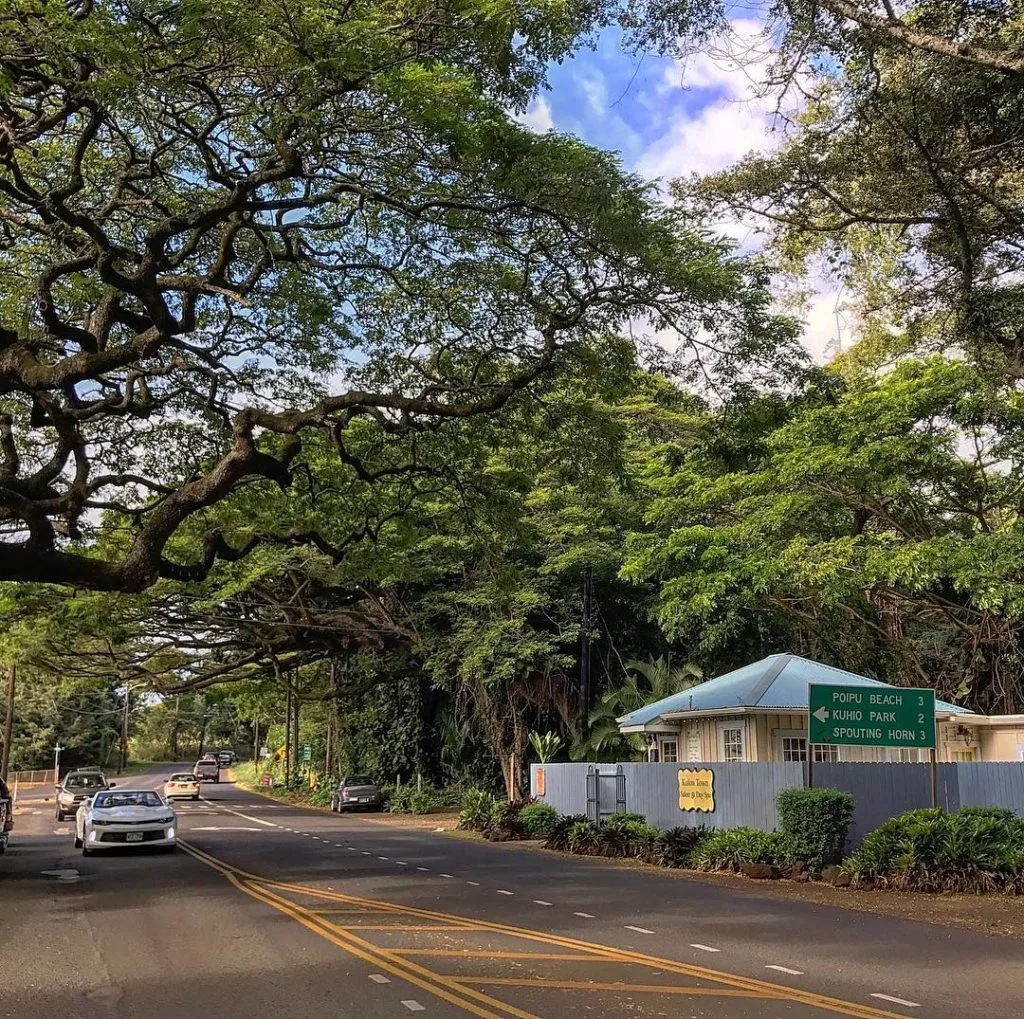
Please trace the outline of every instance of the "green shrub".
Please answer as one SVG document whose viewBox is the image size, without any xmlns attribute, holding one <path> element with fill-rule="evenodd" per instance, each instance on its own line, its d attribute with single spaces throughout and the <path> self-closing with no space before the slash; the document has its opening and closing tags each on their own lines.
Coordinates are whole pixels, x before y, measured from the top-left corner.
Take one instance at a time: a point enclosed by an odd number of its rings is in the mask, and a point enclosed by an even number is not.
<svg viewBox="0 0 1024 1019">
<path fill-rule="evenodd" d="M 698 842 L 691 853 L 691 863 L 696 869 L 707 870 L 737 869 L 745 863 L 772 864 L 781 867 L 789 866 L 795 858 L 792 838 L 786 833 L 774 831 L 770 832 L 746 827 L 713 831 Z"/>
<path fill-rule="evenodd" d="M 412 813 L 418 815 L 424 815 L 437 805 L 437 791 L 427 788 L 422 789 L 413 791 L 409 799 L 409 806 Z"/>
<path fill-rule="evenodd" d="M 558 817 L 549 830 L 545 844 L 546 848 L 564 852 L 569 850 L 569 839 L 570 833 L 575 825 L 587 820 L 586 815 L 565 815 Z"/>
<path fill-rule="evenodd" d="M 574 822 L 568 833 L 568 847 L 571 852 L 579 854 L 590 854 L 597 848 L 599 829 L 588 820 Z"/>
<path fill-rule="evenodd" d="M 627 827 L 646 824 L 646 819 L 645 815 L 634 812 L 617 811 L 613 813 L 604 821 L 604 825 L 615 827 Z"/>
<path fill-rule="evenodd" d="M 693 827 L 676 827 L 660 833 L 654 847 L 655 859 L 660 865 L 673 868 L 689 867 L 691 863 L 691 856 L 698 845 L 712 833 L 713 829 L 701 825 Z"/>
<path fill-rule="evenodd" d="M 830 789 L 791 788 L 779 793 L 777 800 L 781 831 L 790 837 L 795 858 L 803 861 L 812 872 L 819 872 L 823 867 L 841 862 L 854 809 L 854 797 L 848 793 Z"/>
<path fill-rule="evenodd" d="M 545 803 L 534 803 L 525 805 L 520 813 L 520 820 L 522 824 L 523 831 L 525 838 L 536 838 L 549 832 L 558 818 L 558 813 L 555 807 Z"/>
<path fill-rule="evenodd" d="M 902 890 L 968 892 L 1005 891 L 1024 892 L 1024 820 L 997 808 L 966 808 L 956 813 L 947 813 L 939 809 L 911 811 L 887 821 L 868 835 L 858 850 L 845 861 L 844 869 L 857 884 L 872 884 Z"/>
<path fill-rule="evenodd" d="M 482 831 L 494 820 L 500 815 L 503 805 L 498 799 L 488 792 L 478 789 L 470 789 L 463 796 L 458 826 L 463 829 L 474 831 Z"/>
<path fill-rule="evenodd" d="M 390 793 L 386 798 L 389 812 L 398 813 L 407 813 L 411 811 L 411 799 L 415 790 L 413 786 L 409 785 L 392 787 Z"/>
</svg>

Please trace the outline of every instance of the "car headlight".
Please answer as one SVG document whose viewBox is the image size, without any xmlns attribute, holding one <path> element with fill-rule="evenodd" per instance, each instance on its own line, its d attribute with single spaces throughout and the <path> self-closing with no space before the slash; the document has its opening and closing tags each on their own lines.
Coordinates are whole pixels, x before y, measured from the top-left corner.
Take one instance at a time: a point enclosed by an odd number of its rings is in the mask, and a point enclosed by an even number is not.
<svg viewBox="0 0 1024 1019">
<path fill-rule="evenodd" d="M 96 832 L 91 830 L 88 834 L 88 841 L 92 842 L 96 841 Z"/>
<path fill-rule="evenodd" d="M 166 831 L 166 838 L 170 839 L 175 837 L 175 831 L 174 827 L 169 827 Z"/>
</svg>

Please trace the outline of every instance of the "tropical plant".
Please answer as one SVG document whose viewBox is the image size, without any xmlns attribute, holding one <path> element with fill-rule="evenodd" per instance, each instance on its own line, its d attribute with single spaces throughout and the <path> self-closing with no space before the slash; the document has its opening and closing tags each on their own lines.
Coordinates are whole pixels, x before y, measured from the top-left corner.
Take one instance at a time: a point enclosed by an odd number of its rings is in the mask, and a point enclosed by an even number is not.
<svg viewBox="0 0 1024 1019">
<path fill-rule="evenodd" d="M 1024 820 L 994 808 L 968 808 L 955 813 L 948 813 L 939 809 L 912 811 L 891 819 L 869 834 L 855 853 L 842 866 L 855 883 L 917 891 L 981 892 L 998 891 L 1024 892 Z"/>
<path fill-rule="evenodd" d="M 497 798 L 490 793 L 479 789 L 470 789 L 464 795 L 458 824 L 460 828 L 475 831 L 482 831 L 501 814 L 504 806 Z"/>
<path fill-rule="evenodd" d="M 748 827 L 716 830 L 700 840 L 691 852 L 691 860 L 694 868 L 704 870 L 736 870 L 745 864 L 770 864 L 781 867 L 787 866 L 793 862 L 793 846 L 789 836 L 777 831 L 770 832 Z"/>
<path fill-rule="evenodd" d="M 546 848 L 564 852 L 570 848 L 570 834 L 577 825 L 587 821 L 586 815 L 561 815 L 554 823 L 549 830 L 545 844 Z"/>
<path fill-rule="evenodd" d="M 657 862 L 663 866 L 673 868 L 682 868 L 691 866 L 691 858 L 698 845 L 712 833 L 713 829 L 703 825 L 689 827 L 675 827 L 661 832 L 655 844 L 655 854 Z"/>
<path fill-rule="evenodd" d="M 643 748 L 642 738 L 634 734 L 624 734 L 619 731 L 618 718 L 646 704 L 657 701 L 691 687 L 700 681 L 703 672 L 691 662 L 674 665 L 670 654 L 646 662 L 634 660 L 625 663 L 629 678 L 623 685 L 605 692 L 589 715 L 587 736 L 572 747 L 570 756 L 575 760 L 597 760 L 627 759 L 640 753 Z"/>
<path fill-rule="evenodd" d="M 571 852 L 586 855 L 592 853 L 599 844 L 600 829 L 587 819 L 572 824 L 568 833 L 568 847 Z"/>
<path fill-rule="evenodd" d="M 544 764 L 553 760 L 563 745 L 562 738 L 552 731 L 548 731 L 542 734 L 534 730 L 529 733 L 529 741 L 537 757 L 539 763 Z"/>
</svg>

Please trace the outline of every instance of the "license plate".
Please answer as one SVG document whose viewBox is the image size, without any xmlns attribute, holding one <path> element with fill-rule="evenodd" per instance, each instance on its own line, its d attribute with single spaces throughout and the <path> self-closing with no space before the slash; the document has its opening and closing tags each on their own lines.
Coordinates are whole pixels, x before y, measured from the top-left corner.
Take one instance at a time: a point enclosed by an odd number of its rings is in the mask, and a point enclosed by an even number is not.
<svg viewBox="0 0 1024 1019">
<path fill-rule="evenodd" d="M 369 801 L 369 797 L 359 797 L 361 798 L 357 798 L 357 802 L 362 803 L 370 802 Z"/>
<path fill-rule="evenodd" d="M 143 842 L 143 832 L 130 832 L 126 834 L 126 842 Z"/>
</svg>

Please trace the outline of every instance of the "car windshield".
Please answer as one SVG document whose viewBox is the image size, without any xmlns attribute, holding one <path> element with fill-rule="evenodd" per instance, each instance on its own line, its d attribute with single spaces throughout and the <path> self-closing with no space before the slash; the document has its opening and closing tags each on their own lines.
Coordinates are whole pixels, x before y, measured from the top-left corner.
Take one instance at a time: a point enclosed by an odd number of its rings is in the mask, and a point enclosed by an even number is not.
<svg viewBox="0 0 1024 1019">
<path fill-rule="evenodd" d="M 169 781 L 178 782 L 186 782 L 190 783 L 194 782 L 194 776 L 190 773 L 174 774 Z"/>
<path fill-rule="evenodd" d="M 373 785 L 374 783 L 372 779 L 364 776 L 353 776 L 345 780 L 345 784 L 349 786 L 356 786 Z"/>
<path fill-rule="evenodd" d="M 156 793 L 145 791 L 125 792 L 106 793 L 98 795 L 93 799 L 93 807 L 99 809 L 105 809 L 123 807 L 158 807 L 164 803 Z"/>
<path fill-rule="evenodd" d="M 85 774 L 81 775 L 69 775 L 65 781 L 65 788 L 73 790 L 84 790 L 105 788 L 106 784 L 105 780 L 102 775 L 94 774 Z"/>
</svg>

